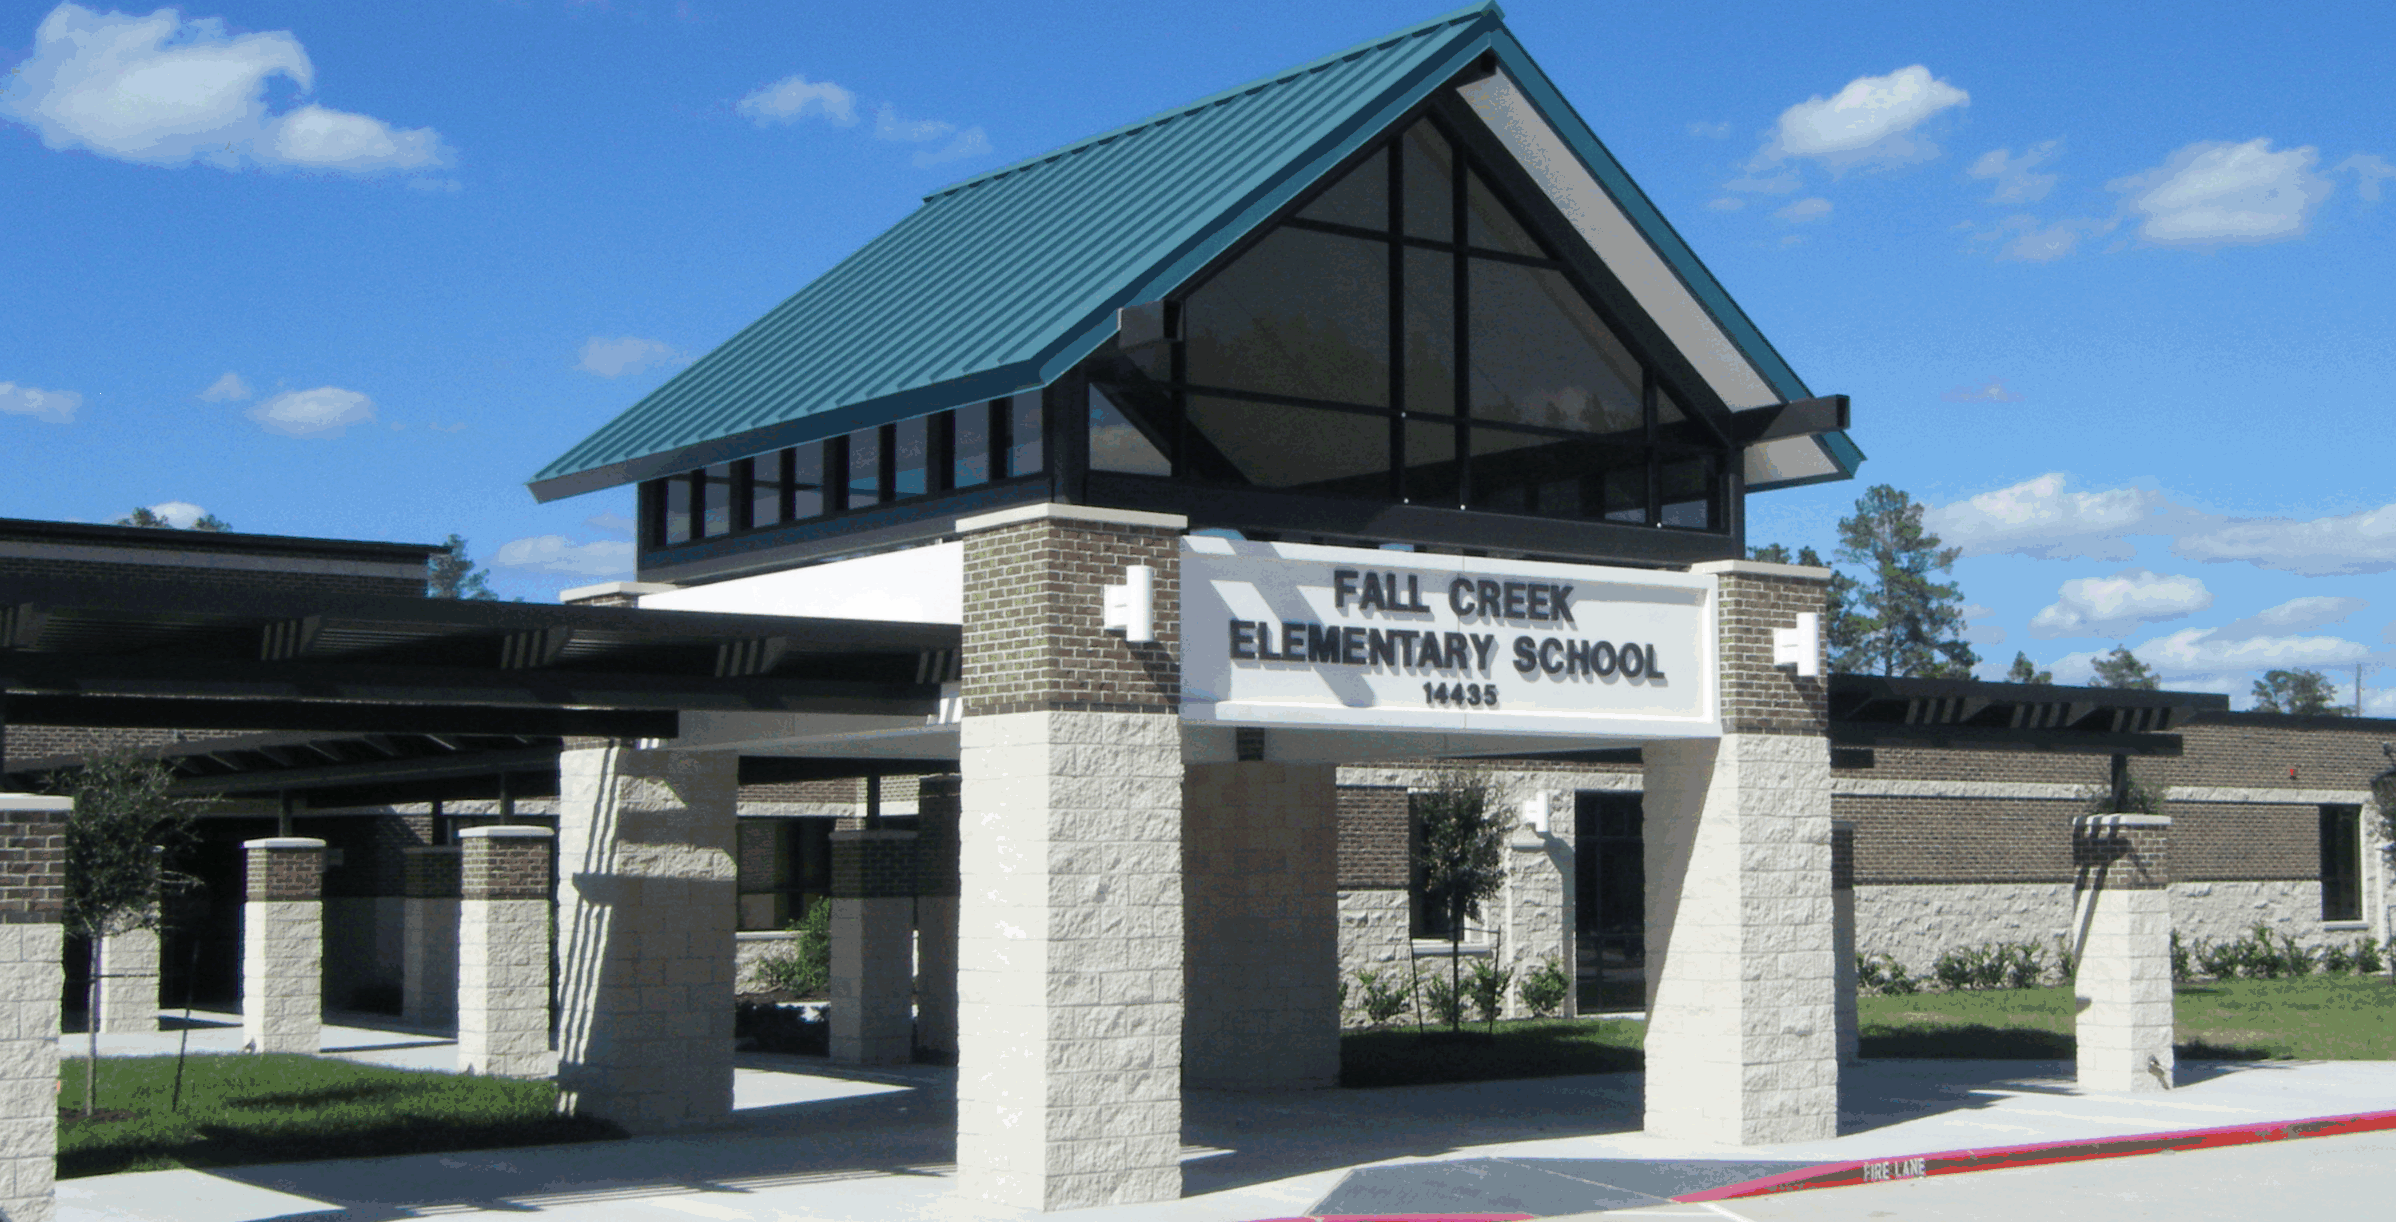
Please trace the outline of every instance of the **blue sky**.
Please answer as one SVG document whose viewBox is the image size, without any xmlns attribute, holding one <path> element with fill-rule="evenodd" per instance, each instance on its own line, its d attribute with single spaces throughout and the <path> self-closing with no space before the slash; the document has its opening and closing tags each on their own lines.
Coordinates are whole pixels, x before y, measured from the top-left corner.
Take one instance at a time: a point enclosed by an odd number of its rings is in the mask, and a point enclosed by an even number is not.
<svg viewBox="0 0 2396 1222">
<path fill-rule="evenodd" d="M 629 489 L 536 506 L 521 481 L 582 436 L 900 217 L 940 185 L 1438 14 L 1445 6 L 1260 0 L 1192 5 L 429 0 L 405 6 L 210 0 L 160 12 L 0 2 L 0 515 L 106 521 L 142 504 L 203 508 L 248 531 L 414 540 L 463 533 L 504 593 L 546 600 L 559 588 L 627 575 Z M 2243 694 L 2261 668 L 2396 663 L 2396 492 L 2384 391 L 2396 376 L 2396 95 L 2383 87 L 2396 5 L 2071 5 L 1512 2 L 1509 26 L 1815 390 L 1853 395 L 1862 479 L 1751 499 L 1751 538 L 1822 547 L 1868 483 L 1904 488 L 1967 555 L 1957 567 L 1989 676 L 2021 650 L 2073 680 L 2093 655 L 2125 642 L 2179 687 Z M 2366 676 L 2370 712 L 2396 717 L 2396 666 Z"/>
</svg>

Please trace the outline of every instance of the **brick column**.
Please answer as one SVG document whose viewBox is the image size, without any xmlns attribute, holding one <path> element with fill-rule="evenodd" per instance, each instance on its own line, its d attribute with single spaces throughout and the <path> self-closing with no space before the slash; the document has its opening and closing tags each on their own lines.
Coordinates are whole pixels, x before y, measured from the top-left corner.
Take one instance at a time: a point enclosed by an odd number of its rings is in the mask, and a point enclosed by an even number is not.
<svg viewBox="0 0 2396 1222">
<path fill-rule="evenodd" d="M 452 1026 L 456 1020 L 460 899 L 460 850 L 457 845 L 407 847 L 402 850 L 404 874 L 402 1020 L 410 1024 L 438 1028 Z"/>
<path fill-rule="evenodd" d="M 555 833 L 542 827 L 497 825 L 463 829 L 456 1000 L 458 1061 L 461 1070 L 491 1076 L 545 1078 L 555 1071 L 549 1036 L 551 861 Z"/>
<path fill-rule="evenodd" d="M 557 897 L 560 1103 L 564 1111 L 603 1117 L 637 1133 L 728 1124 L 732 1105 L 732 1032 L 735 955 L 737 756 L 649 749 L 609 740 L 573 739 L 562 753 Z"/>
<path fill-rule="evenodd" d="M 2108 814 L 2077 817 L 2073 823 L 2075 998 L 2078 1083 L 2084 1091 L 2143 1092 L 2170 1090 L 2174 1082 L 2174 998 L 2170 968 L 2169 815 Z"/>
<path fill-rule="evenodd" d="M 830 1056 L 835 1063 L 894 1064 L 912 1060 L 913 896 L 917 870 L 915 832 L 898 830 L 844 830 L 831 833 L 831 909 L 829 927 Z"/>
<path fill-rule="evenodd" d="M 1180 1046 L 1183 1011 L 1178 538 L 1186 522 L 1166 515 L 1041 504 L 958 521 L 964 540 L 964 637 L 957 1157 L 960 1194 L 1018 1208 L 1059 1209 L 1171 1199 L 1180 1195 Z M 1102 586 L 1118 583 L 1130 563 L 1155 569 L 1155 641 L 1136 645 L 1102 629 Z"/>
<path fill-rule="evenodd" d="M 246 869 L 243 929 L 243 1032 L 250 1052 L 316 1054 L 321 1046 L 323 949 L 321 892 L 325 842 L 315 838 L 275 837 L 244 842 Z"/>
<path fill-rule="evenodd" d="M 102 977 L 100 984 L 99 1030 L 103 1033 L 137 1033 L 158 1031 L 160 976 L 160 941 L 157 929 L 134 929 L 102 939 L 99 969 Z"/>
<path fill-rule="evenodd" d="M 919 783 L 916 900 L 916 1047 L 938 1059 L 954 1058 L 957 1051 L 957 1015 L 960 777 L 953 775 L 923 777 Z"/>
<path fill-rule="evenodd" d="M 1333 1087 L 1338 1082 L 1340 1033 L 1335 765 L 1247 761 L 1188 765 L 1182 792 L 1182 861 L 1185 1012 L 1182 1043 L 1182 1081 L 1192 1088 L 1251 1090 Z"/>
<path fill-rule="evenodd" d="M 1821 570 L 1729 560 L 1695 567 L 1718 578 L 1716 613 L 1722 739 L 1654 742 L 1644 745 L 1647 944 L 1646 1131 L 1655 1136 L 1733 1144 L 1760 1144 L 1832 1137 L 1836 1134 L 1838 1069 L 1830 848 L 1830 792 L 1824 679 L 1801 679 L 1772 665 L 1771 629 L 1793 626 L 1798 612 L 1821 610 L 1827 577 Z"/>
<path fill-rule="evenodd" d="M 1860 1062 L 1856 933 L 1854 848 L 1855 824 L 1850 820 L 1833 820 L 1831 835 L 1831 882 L 1834 968 L 1837 980 L 1835 1019 L 1838 1060 L 1842 1065 Z"/>
<path fill-rule="evenodd" d="M 51 1222 L 55 1215 L 55 1166 L 59 1070 L 59 1007 L 62 990 L 65 828 L 71 798 L 0 793 L 0 973 L 9 983 L 0 997 L 0 1215 L 15 1222 Z"/>
<path fill-rule="evenodd" d="M 1506 886 L 1501 899 L 1501 930 L 1497 952 L 1501 966 L 1513 972 L 1501 1016 L 1512 1018 L 1530 1017 L 1519 991 L 1526 978 L 1552 959 L 1570 976 L 1575 972 L 1575 919 L 1573 886 L 1575 877 L 1573 796 L 1570 792 L 1534 794 L 1531 802 L 1546 801 L 1548 828 L 1542 833 L 1527 816 L 1508 838 Z M 1575 989 L 1568 989 L 1558 1014 L 1571 1018 L 1577 1014 Z"/>
</svg>

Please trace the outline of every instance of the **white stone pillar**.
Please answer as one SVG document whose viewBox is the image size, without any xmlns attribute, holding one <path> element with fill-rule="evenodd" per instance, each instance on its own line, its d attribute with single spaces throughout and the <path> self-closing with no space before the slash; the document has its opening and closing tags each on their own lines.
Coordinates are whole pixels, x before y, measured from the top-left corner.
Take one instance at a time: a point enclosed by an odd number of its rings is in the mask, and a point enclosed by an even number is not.
<svg viewBox="0 0 2396 1222">
<path fill-rule="evenodd" d="M 637 1133 L 722 1125 L 731 1121 L 735 954 L 737 758 L 732 754 L 645 749 L 606 740 L 576 739 L 560 755 L 560 815 L 557 893 L 560 1104 L 569 1113 L 601 1116 Z"/>
<path fill-rule="evenodd" d="M 853 1064 L 900 1064 L 913 1059 L 913 932 L 916 832 L 897 830 L 843 830 L 831 834 L 831 908 L 829 926 L 829 1050 L 833 1062 Z"/>
<path fill-rule="evenodd" d="M 1522 820 L 1509 837 L 1498 952 L 1499 964 L 1513 974 L 1501 1014 L 1509 1019 L 1530 1017 L 1519 992 L 1527 977 L 1553 959 L 1570 978 L 1575 972 L 1574 847 L 1570 793 L 1535 792 L 1526 798 Z M 1577 1012 L 1573 988 L 1568 988 L 1559 1015 L 1572 1018 Z"/>
<path fill-rule="evenodd" d="M 498 825 L 461 830 L 461 892 L 458 953 L 457 1032 L 458 1065 L 463 1071 L 491 1076 L 529 1078 L 548 1077 L 554 1070 L 549 1033 L 551 858 L 555 834 L 543 827 Z"/>
<path fill-rule="evenodd" d="M 960 777 L 953 775 L 923 777 L 919 783 L 918 812 L 916 926 L 915 1041 L 917 1048 L 939 1060 L 953 1060 L 957 1052 L 958 994 L 958 840 Z"/>
<path fill-rule="evenodd" d="M 1191 1088 L 1253 1090 L 1332 1087 L 1338 1083 L 1339 1047 L 1336 768 L 1332 765 L 1246 761 L 1187 765 L 1182 789 L 1185 1018 L 1182 1053 L 1182 1081 Z"/>
<path fill-rule="evenodd" d="M 1859 980 L 1856 961 L 1856 924 L 1854 850 L 1855 824 L 1850 820 L 1833 820 L 1831 850 L 1833 941 L 1833 959 L 1837 978 L 1835 1024 L 1838 1061 L 1842 1065 L 1860 1062 L 1858 998 Z"/>
<path fill-rule="evenodd" d="M 304 837 L 274 837 L 244 842 L 247 869 L 243 924 L 243 1033 L 249 1052 L 317 1054 L 321 1047 L 323 946 L 321 889 L 325 841 Z"/>
<path fill-rule="evenodd" d="M 409 847 L 402 850 L 404 863 L 402 1021 L 422 1027 L 445 1028 L 456 1022 L 460 898 L 460 848 L 455 845 Z"/>
<path fill-rule="evenodd" d="M 1181 1190 L 1180 1056 L 1183 1010 L 1178 540 L 1182 518 L 1048 503 L 959 520 L 965 548 L 959 951 L 958 1192 L 1014 1208 L 1061 1209 L 1173 1199 Z M 1131 643 L 1102 628 L 1103 589 L 1134 563 L 1154 570 L 1154 641 Z"/>
<path fill-rule="evenodd" d="M 101 974 L 99 1029 L 104 1034 L 155 1032 L 158 1028 L 160 977 L 160 941 L 157 929 L 136 929 L 102 939 L 99 970 Z"/>
<path fill-rule="evenodd" d="M 59 1072 L 59 1010 L 62 985 L 65 825 L 71 798 L 0 793 L 0 898 L 0 978 L 8 983 L 0 992 L 0 1216 L 15 1222 L 52 1222 L 55 1216 L 55 1167 Z"/>
<path fill-rule="evenodd" d="M 2171 921 L 2168 844 L 2172 819 L 2166 815 L 2110 814 L 2077 817 L 2072 828 L 2076 880 L 2074 926 L 2077 1081 L 2083 1090 L 2124 1093 L 2170 1090 L 2174 1081 L 2174 999 L 2169 952 Z"/>
</svg>

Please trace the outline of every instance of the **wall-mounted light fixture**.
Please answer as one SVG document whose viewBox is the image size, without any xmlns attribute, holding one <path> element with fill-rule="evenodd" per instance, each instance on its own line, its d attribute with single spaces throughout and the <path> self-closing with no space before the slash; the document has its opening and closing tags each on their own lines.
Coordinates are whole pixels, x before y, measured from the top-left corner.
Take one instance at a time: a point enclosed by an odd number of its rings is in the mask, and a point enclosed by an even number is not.
<svg viewBox="0 0 2396 1222">
<path fill-rule="evenodd" d="M 1811 612 L 1797 614 L 1797 625 L 1792 628 L 1773 629 L 1773 664 L 1777 666 L 1794 665 L 1797 676 L 1810 678 L 1820 676 L 1821 641 L 1820 614 Z"/>
<path fill-rule="evenodd" d="M 1130 565 L 1125 568 L 1125 584 L 1104 586 L 1103 627 L 1109 630 L 1122 629 L 1126 642 L 1145 643 L 1154 641 L 1154 569 L 1144 565 Z"/>
</svg>

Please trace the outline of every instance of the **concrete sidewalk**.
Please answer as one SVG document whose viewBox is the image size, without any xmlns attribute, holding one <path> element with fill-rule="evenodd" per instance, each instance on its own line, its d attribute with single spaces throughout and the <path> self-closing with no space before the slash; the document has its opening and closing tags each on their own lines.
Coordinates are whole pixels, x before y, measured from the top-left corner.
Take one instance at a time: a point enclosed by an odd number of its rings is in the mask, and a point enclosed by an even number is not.
<svg viewBox="0 0 2396 1222">
<path fill-rule="evenodd" d="M 1458 1181 L 1461 1160 L 1794 1163 L 1901 1157 L 1951 1149 L 2298 1119 L 2381 1109 L 2396 1101 L 2396 1063 L 2183 1063 L 2178 1089 L 2167 1095 L 2084 1095 L 2070 1084 L 2070 1065 L 2058 1062 L 1876 1061 L 1846 1073 L 1841 1137 L 1769 1147 L 1730 1147 L 1652 1140 L 1639 1132 L 1639 1074 L 1387 1089 L 1247 1095 L 1193 1092 L 1185 1113 L 1185 1197 L 1175 1202 L 1074 1211 L 1063 1216 L 1095 1222 L 1222 1222 L 1303 1215 L 1369 1187 L 1415 1198 L 1375 1200 L 1371 1208 L 1458 1208 L 1437 1186 Z M 1020 1219 L 1039 1215 L 953 1198 L 954 1071 L 920 1066 L 884 1072 L 835 1071 L 820 1059 L 743 1055 L 736 1080 L 736 1125 L 713 1133 L 607 1143 L 96 1177 L 61 1183 L 60 1221 L 263 1222 L 268 1219 L 551 1216 L 659 1221 L 679 1216 L 739 1220 Z M 1535 1213 L 1554 1215 L 1620 1206 L 1551 1195 Z"/>
</svg>

